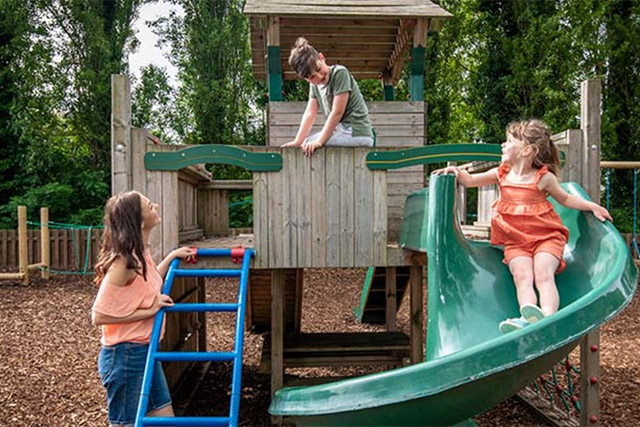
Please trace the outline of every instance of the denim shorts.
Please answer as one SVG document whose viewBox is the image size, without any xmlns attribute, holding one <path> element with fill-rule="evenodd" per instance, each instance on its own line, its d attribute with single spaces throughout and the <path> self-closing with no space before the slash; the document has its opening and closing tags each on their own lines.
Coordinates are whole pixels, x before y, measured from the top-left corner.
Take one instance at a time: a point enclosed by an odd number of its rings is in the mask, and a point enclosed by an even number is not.
<svg viewBox="0 0 640 427">
<path fill-rule="evenodd" d="M 144 370 L 148 351 L 148 345 L 124 342 L 111 346 L 103 346 L 100 352 L 98 360 L 98 372 L 107 393 L 109 423 L 116 425 L 134 425 L 142 384 Z M 160 362 L 156 362 L 149 399 L 148 411 L 163 408 L 172 403 L 167 382 Z"/>
</svg>

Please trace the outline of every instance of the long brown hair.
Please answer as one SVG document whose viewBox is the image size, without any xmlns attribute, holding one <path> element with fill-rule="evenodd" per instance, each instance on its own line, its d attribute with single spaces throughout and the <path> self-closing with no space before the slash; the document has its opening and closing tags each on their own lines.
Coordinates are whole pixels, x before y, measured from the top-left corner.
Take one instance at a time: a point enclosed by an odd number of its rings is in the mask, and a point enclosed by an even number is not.
<svg viewBox="0 0 640 427">
<path fill-rule="evenodd" d="M 95 268 L 96 276 L 94 280 L 96 284 L 100 283 L 113 263 L 119 258 L 125 259 L 127 268 L 135 270 L 140 275 L 140 270 L 146 281 L 147 267 L 144 258 L 144 244 L 142 236 L 142 217 L 141 198 L 139 192 L 131 191 L 112 196 L 107 202 L 105 207 L 104 228 L 100 253 Z"/>
<path fill-rule="evenodd" d="M 533 168 L 539 169 L 545 166 L 556 176 L 560 167 L 560 161 L 559 150 L 551 139 L 551 135 L 549 130 L 545 123 L 537 119 L 529 119 L 510 123 L 506 129 L 506 135 L 512 135 L 526 144 L 531 145 L 534 150 Z"/>
</svg>

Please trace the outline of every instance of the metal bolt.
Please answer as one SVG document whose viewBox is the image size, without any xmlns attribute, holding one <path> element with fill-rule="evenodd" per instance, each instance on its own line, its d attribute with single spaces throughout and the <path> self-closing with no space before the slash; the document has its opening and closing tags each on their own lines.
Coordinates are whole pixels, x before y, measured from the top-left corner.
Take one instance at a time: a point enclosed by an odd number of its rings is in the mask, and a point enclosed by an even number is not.
<svg viewBox="0 0 640 427">
<path fill-rule="evenodd" d="M 117 144 L 115 148 L 116 151 L 120 152 L 124 152 L 125 150 L 125 148 L 123 144 Z"/>
<path fill-rule="evenodd" d="M 598 350 L 598 345 L 594 344 L 590 346 L 590 350 L 593 352 L 597 352 Z"/>
<path fill-rule="evenodd" d="M 597 383 L 598 381 L 599 380 L 595 377 L 591 377 L 590 379 L 590 383 L 593 385 Z"/>
</svg>

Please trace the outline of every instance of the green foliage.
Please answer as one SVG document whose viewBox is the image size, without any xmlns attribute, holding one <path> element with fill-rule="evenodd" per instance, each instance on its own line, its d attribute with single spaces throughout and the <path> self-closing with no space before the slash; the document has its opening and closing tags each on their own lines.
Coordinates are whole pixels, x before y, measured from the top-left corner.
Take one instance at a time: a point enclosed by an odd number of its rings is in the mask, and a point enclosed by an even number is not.
<svg viewBox="0 0 640 427">
<path fill-rule="evenodd" d="M 262 127 L 263 118 L 252 106 L 253 99 L 260 92 L 254 83 L 251 74 L 248 20 L 242 13 L 243 1 L 239 0 L 173 0 L 184 10 L 184 16 L 173 12 L 169 18 L 161 18 L 153 24 L 162 41 L 170 46 L 172 59 L 179 70 L 179 76 L 182 83 L 178 93 L 178 102 L 186 104 L 193 118 L 194 128 L 184 136 L 187 143 L 222 144 L 264 144 L 264 135 L 255 131 Z"/>
<path fill-rule="evenodd" d="M 229 226 L 232 228 L 247 228 L 253 226 L 253 217 L 252 192 L 235 192 L 230 194 L 229 199 Z"/>
<path fill-rule="evenodd" d="M 6 34 L 7 38 L 0 37 L 0 61 L 4 61 L 0 75 L 0 119 L 8 137 L 0 146 L 0 177 L 0 209 L 4 221 L 12 221 L 17 203 L 26 203 L 32 210 L 49 205 L 52 220 L 67 221 L 73 218 L 96 218 L 95 213 L 87 216 L 86 212 L 101 209 L 110 192 L 110 75 L 126 71 L 125 55 L 135 46 L 130 25 L 142 0 L 101 1 L 97 0 L 29 0 L 21 1 L 7 0 L 0 2 L 0 34 Z"/>
<path fill-rule="evenodd" d="M 437 32 L 428 34 L 425 80 L 429 144 L 503 140 L 505 126 L 512 120 L 536 116 L 548 123 L 553 131 L 579 127 L 580 82 L 590 77 L 603 79 L 602 157 L 609 160 L 637 160 L 640 156 L 640 2 L 626 0 L 442 0 L 438 3 L 455 15 Z M 1 0 L 0 5 L 0 217 L 4 226 L 14 220 L 17 203 L 27 203 L 35 216 L 39 206 L 50 205 L 52 220 L 97 223 L 110 186 L 110 74 L 127 72 L 126 56 L 137 47 L 131 24 L 144 0 Z M 147 128 L 166 142 L 264 145 L 265 137 L 266 84 L 251 77 L 248 19 L 242 14 L 243 0 L 171 0 L 183 10 L 152 24 L 171 53 L 171 61 L 178 67 L 180 86 L 172 88 L 165 70 L 149 65 L 134 86 L 132 113 L 133 125 Z M 630 225 L 632 173 L 616 172 L 612 203 L 616 224 L 624 230 Z M 301 80 L 284 82 L 285 101 L 307 101 L 309 84 Z M 378 79 L 358 82 L 366 100 L 382 100 L 382 87 Z M 228 166 L 214 167 L 215 178 L 247 178 L 246 172 Z M 407 66 L 395 91 L 396 100 L 407 100 Z M 252 215 L 244 204 L 232 220 L 241 223 Z"/>
</svg>

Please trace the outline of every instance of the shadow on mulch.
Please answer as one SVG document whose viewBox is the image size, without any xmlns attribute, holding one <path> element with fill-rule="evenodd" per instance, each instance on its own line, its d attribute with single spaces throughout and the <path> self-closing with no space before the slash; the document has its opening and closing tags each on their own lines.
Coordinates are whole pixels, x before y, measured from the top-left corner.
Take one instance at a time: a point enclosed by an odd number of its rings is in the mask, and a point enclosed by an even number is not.
<svg viewBox="0 0 640 427">
<path fill-rule="evenodd" d="M 3 426 L 107 426 L 105 395 L 96 371 L 96 362 L 99 349 L 99 330 L 90 324 L 90 309 L 97 290 L 87 277 L 69 276 L 55 276 L 49 281 L 36 280 L 26 287 L 10 281 L 0 281 L 0 417 Z M 601 425 L 606 426 L 640 426 L 640 414 L 636 409 L 640 396 L 640 330 L 637 326 L 640 316 L 640 305 L 637 296 L 625 311 L 601 328 Z M 378 326 L 357 324 L 351 310 L 359 301 L 364 270 L 310 270 L 305 273 L 302 328 L 306 332 L 331 331 L 370 331 L 383 330 Z M 247 332 L 245 336 L 240 424 L 246 426 L 264 426 L 272 423 L 267 411 L 270 401 L 270 377 L 258 371 L 263 335 Z M 228 411 L 231 364 L 211 364 L 194 393 L 185 413 L 189 415 L 226 415 Z M 539 425 L 536 420 L 521 404 L 510 399 L 474 419 L 481 426 L 509 426 Z M 232 347 L 234 316 L 221 314 L 208 316 L 208 350 L 228 350 Z M 233 281 L 219 279 L 207 281 L 208 300 L 232 301 L 235 297 L 236 285 Z M 288 374 L 306 377 L 333 375 L 355 375 L 372 372 L 375 368 L 355 368 L 336 369 L 319 368 L 288 370 Z M 398 329 L 408 333 L 408 305 L 405 299 L 398 315 Z M 182 404 L 178 395 L 176 406 Z"/>
</svg>

